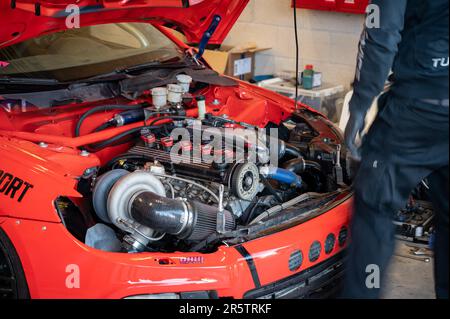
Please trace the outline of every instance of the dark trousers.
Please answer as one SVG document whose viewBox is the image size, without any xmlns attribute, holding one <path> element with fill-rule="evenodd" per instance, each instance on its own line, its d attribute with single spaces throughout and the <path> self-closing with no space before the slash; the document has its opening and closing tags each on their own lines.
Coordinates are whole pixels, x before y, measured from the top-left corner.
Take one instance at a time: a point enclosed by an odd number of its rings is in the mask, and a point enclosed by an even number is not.
<svg viewBox="0 0 450 319">
<path fill-rule="evenodd" d="M 424 104 L 420 102 L 394 97 L 390 92 L 380 98 L 379 105 L 380 110 L 378 116 L 369 132 L 364 139 L 362 150 L 362 162 L 354 182 L 355 192 L 355 209 L 351 232 L 352 239 L 350 244 L 343 295 L 344 298 L 380 298 L 380 290 L 366 283 L 368 276 L 373 273 L 373 265 L 377 266 L 383 278 L 395 247 L 395 228 L 392 222 L 395 212 L 406 206 L 410 193 L 423 179 L 428 178 L 430 189 L 430 195 L 436 212 L 435 271 L 437 298 L 448 298 L 449 250 L 449 108 Z M 384 283 L 381 279 L 381 290 Z"/>
</svg>

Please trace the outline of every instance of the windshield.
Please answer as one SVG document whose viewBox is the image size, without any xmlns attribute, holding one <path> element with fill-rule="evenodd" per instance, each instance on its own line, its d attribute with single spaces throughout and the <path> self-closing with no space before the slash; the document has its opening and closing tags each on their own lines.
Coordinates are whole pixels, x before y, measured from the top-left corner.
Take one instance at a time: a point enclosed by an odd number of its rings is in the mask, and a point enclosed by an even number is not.
<svg viewBox="0 0 450 319">
<path fill-rule="evenodd" d="M 53 79 L 63 82 L 79 80 L 98 75 L 112 72 L 117 69 L 153 62 L 162 62 L 179 61 L 183 56 L 178 46 L 169 39 L 151 24 L 141 23 L 118 23 L 112 24 L 98 25 L 63 31 L 35 38 L 0 50 L 0 76 L 5 75 L 12 77 L 24 77 L 48 79 Z"/>
</svg>

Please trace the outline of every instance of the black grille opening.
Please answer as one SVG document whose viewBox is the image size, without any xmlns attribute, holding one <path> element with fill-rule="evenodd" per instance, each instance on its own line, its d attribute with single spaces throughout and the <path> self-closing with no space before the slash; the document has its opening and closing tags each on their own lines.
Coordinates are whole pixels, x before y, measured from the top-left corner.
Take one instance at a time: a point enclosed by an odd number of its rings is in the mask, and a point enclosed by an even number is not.
<svg viewBox="0 0 450 319">
<path fill-rule="evenodd" d="M 330 233 L 327 237 L 325 243 L 325 253 L 327 254 L 331 254 L 334 249 L 336 241 L 336 237 L 334 234 Z"/>
<path fill-rule="evenodd" d="M 338 239 L 340 247 L 343 247 L 346 243 L 348 236 L 348 230 L 345 226 L 341 228 Z"/>
<path fill-rule="evenodd" d="M 303 253 L 299 250 L 295 250 L 291 255 L 289 259 L 289 267 L 290 271 L 294 272 L 300 269 L 303 262 Z"/>
<path fill-rule="evenodd" d="M 310 262 L 314 262 L 318 260 L 320 257 L 322 247 L 320 242 L 318 241 L 316 241 L 311 245 L 309 253 L 309 258 Z"/>
</svg>

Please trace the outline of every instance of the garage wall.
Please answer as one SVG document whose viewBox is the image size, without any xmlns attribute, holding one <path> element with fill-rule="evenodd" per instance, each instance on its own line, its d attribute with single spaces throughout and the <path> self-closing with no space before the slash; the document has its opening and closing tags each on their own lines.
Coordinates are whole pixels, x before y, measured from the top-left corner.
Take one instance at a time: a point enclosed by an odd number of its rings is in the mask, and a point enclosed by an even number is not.
<svg viewBox="0 0 450 319">
<path fill-rule="evenodd" d="M 363 15 L 356 15 L 331 12 L 317 11 L 298 9 L 298 15 L 299 33 L 301 50 L 300 65 L 301 70 L 305 64 L 314 64 L 317 70 L 324 72 L 325 81 L 350 87 L 354 77 L 358 44 L 362 30 L 364 19 Z M 288 70 L 295 71 L 295 48 L 293 18 L 293 11 L 290 5 L 292 0 L 251 0 L 245 11 L 230 33 L 224 44 L 231 45 L 238 45 L 253 42 L 262 47 L 272 47 L 273 49 L 257 55 L 256 62 L 257 75 L 268 74 Z"/>
</svg>

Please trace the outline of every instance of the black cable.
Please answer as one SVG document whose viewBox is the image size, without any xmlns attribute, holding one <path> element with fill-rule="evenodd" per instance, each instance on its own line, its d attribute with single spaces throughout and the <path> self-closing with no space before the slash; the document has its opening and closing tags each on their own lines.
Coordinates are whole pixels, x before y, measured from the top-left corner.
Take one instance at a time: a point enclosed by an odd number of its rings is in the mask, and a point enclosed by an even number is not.
<svg viewBox="0 0 450 319">
<path fill-rule="evenodd" d="M 147 121 L 151 116 L 158 115 L 169 114 L 173 114 L 173 111 L 157 111 L 159 112 L 154 112 L 147 115 L 144 120 L 144 124 L 147 125 Z"/>
<path fill-rule="evenodd" d="M 154 121 L 150 122 L 149 126 L 153 126 L 154 125 L 158 122 L 162 120 L 186 120 L 188 119 L 195 120 L 195 118 L 184 116 L 164 116 L 153 120 Z"/>
<path fill-rule="evenodd" d="M 295 90 L 295 108 L 297 111 L 299 93 L 298 95 L 299 83 L 299 39 L 298 32 L 297 11 L 297 1 L 293 0 L 294 12 L 294 27 L 296 50 L 296 73 L 295 77 L 296 81 Z"/>
<path fill-rule="evenodd" d="M 100 143 L 94 145 L 90 145 L 87 149 L 91 152 L 96 152 L 101 150 L 105 148 L 127 136 L 141 132 L 141 130 L 145 128 L 150 129 L 155 129 L 160 127 L 158 126 L 139 126 L 141 127 L 134 128 L 121 133 L 121 134 L 115 136 Z"/>
<path fill-rule="evenodd" d="M 258 207 L 262 200 L 263 199 L 259 198 L 254 205 L 253 205 L 248 213 L 246 212 L 245 212 L 246 214 L 244 220 L 244 225 L 248 225 L 250 223 L 252 216 L 253 218 L 254 213 Z"/>
<path fill-rule="evenodd" d="M 128 105 L 103 105 L 105 106 L 101 106 L 95 107 L 83 114 L 78 121 L 75 130 L 75 137 L 79 137 L 80 135 L 81 126 L 86 119 L 87 118 L 93 114 L 112 110 L 133 110 L 143 106 L 141 105 L 136 105 L 132 106 Z"/>
<path fill-rule="evenodd" d="M 131 129 L 124 132 L 104 141 L 100 143 L 82 147 L 92 153 L 97 152 L 105 148 L 110 146 L 114 143 L 130 135 L 135 134 L 146 128 L 151 130 L 156 129 L 161 127 L 161 125 L 154 125 L 159 121 L 169 119 L 175 120 L 188 119 L 194 119 L 194 118 L 183 116 L 166 116 L 164 117 L 160 117 L 151 121 L 150 125 L 146 125 Z"/>
<path fill-rule="evenodd" d="M 94 130 L 94 134 L 95 133 L 105 130 L 114 126 L 114 123 L 110 121 L 109 121 L 105 123 L 104 123 L 100 126 Z"/>
<path fill-rule="evenodd" d="M 283 202 L 283 199 L 281 197 L 272 186 L 268 180 L 264 177 L 261 177 L 261 179 L 266 187 L 266 188 L 272 196 L 273 195 L 278 202 L 281 203 Z"/>
<path fill-rule="evenodd" d="M 103 124 L 94 130 L 94 133 L 96 133 L 112 127 L 115 126 L 115 122 L 112 120 L 109 121 Z M 146 115 L 144 120 L 144 124 L 147 125 L 146 120 L 147 122 L 147 118 L 149 118 L 156 115 L 168 114 L 172 114 L 172 112 L 170 111 L 162 111 L 158 112 L 154 112 L 147 114 Z"/>
<path fill-rule="evenodd" d="M 148 161 L 152 161 L 153 159 L 145 155 L 134 154 L 130 154 L 126 153 L 127 154 L 122 154 L 116 157 L 111 160 L 106 164 L 103 167 L 102 172 L 105 171 L 109 171 L 118 161 L 123 160 L 127 160 L 131 159 Z"/>
</svg>

